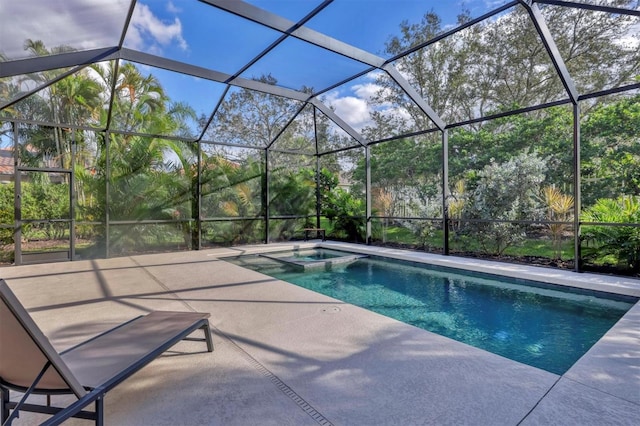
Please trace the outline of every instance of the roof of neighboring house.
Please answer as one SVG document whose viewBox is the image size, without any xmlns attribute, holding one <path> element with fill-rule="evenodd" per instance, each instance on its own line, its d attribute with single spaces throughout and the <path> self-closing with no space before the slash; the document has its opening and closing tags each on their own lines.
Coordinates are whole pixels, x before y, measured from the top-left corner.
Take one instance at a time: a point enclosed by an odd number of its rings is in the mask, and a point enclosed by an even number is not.
<svg viewBox="0 0 640 426">
<path fill-rule="evenodd" d="M 14 171 L 14 154 L 13 149 L 9 148 L 0 148 L 0 175 L 13 175 Z"/>
</svg>

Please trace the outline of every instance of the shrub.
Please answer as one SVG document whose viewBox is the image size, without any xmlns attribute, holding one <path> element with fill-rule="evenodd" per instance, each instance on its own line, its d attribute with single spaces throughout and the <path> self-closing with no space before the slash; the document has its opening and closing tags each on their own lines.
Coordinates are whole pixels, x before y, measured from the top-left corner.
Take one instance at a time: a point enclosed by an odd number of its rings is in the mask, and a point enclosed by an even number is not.
<svg viewBox="0 0 640 426">
<path fill-rule="evenodd" d="M 322 214 L 328 218 L 332 225 L 333 233 L 336 237 L 343 238 L 351 241 L 362 242 L 366 231 L 366 220 L 364 216 L 364 202 L 360 199 L 355 198 L 348 192 L 340 188 L 334 188 L 324 199 Z"/>
<path fill-rule="evenodd" d="M 600 259 L 600 261 L 608 256 L 613 256 L 617 261 L 617 267 L 636 273 L 640 272 L 640 226 L 623 226 L 585 225 L 582 229 L 582 239 L 589 245 L 583 249 L 583 258 L 593 260 Z M 583 222 L 618 223 L 636 224 L 640 223 L 640 196 L 623 196 L 616 199 L 600 199 L 591 207 L 584 212 L 581 218 Z"/>
<path fill-rule="evenodd" d="M 546 169 L 545 162 L 534 154 L 524 152 L 504 163 L 497 163 L 493 161 L 478 172 L 478 182 L 469 201 L 467 212 L 470 218 L 484 220 L 495 220 L 499 222 L 470 222 L 468 229 L 478 240 L 480 244 L 486 252 L 494 254 L 502 254 L 506 248 L 521 241 L 525 238 L 524 226 L 510 221 L 533 220 L 539 217 L 541 212 L 537 195 L 540 190 L 540 185 L 544 181 Z"/>
</svg>

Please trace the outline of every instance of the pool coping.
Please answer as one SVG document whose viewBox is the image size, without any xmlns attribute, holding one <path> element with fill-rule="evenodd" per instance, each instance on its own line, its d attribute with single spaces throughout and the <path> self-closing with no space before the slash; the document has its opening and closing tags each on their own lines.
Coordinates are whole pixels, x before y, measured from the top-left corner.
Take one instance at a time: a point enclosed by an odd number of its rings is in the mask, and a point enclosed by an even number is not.
<svg viewBox="0 0 640 426">
<path fill-rule="evenodd" d="M 503 275 L 513 278 L 525 279 L 547 283 L 578 288 L 588 290 L 599 291 L 640 298 L 640 279 L 618 276 L 590 273 L 577 273 L 573 271 L 536 266 L 500 262 L 488 260 L 449 256 L 414 251 L 331 242 L 318 243 L 316 247 L 337 248 L 409 261 L 467 270 L 475 272 Z"/>
<path fill-rule="evenodd" d="M 640 298 L 640 279 L 628 277 L 582 272 L 578 273 L 574 271 L 536 266 L 454 256 L 448 256 L 416 251 L 340 242 L 318 240 L 314 242 L 276 243 L 266 245 L 242 246 L 242 249 L 234 248 L 225 253 L 226 249 L 219 249 L 211 256 L 222 257 L 227 257 L 245 254 L 259 254 L 296 249 L 323 248 L 346 251 L 368 255 L 386 257 L 394 259 L 465 270 L 487 274 L 500 275 L 518 279 L 524 279 L 546 283 Z"/>
<path fill-rule="evenodd" d="M 323 248 L 346 251 L 407 261 L 529 280 L 558 285 L 639 298 L 626 314 L 567 371 L 549 391 L 549 395 L 553 393 L 556 385 L 562 386 L 558 392 L 563 394 L 562 398 L 544 398 L 540 402 L 542 408 L 534 410 L 527 419 L 537 419 L 534 424 L 538 422 L 547 423 L 550 419 L 544 417 L 550 413 L 570 411 L 574 409 L 572 402 L 568 402 L 567 392 L 573 396 L 580 395 L 589 395 L 584 403 L 598 405 L 598 401 L 603 398 L 612 398 L 640 406 L 640 376 L 637 371 L 640 364 L 640 280 L 634 278 L 554 269 L 550 268 L 434 254 L 407 250 L 329 241 L 313 241 L 304 243 L 284 243 L 247 247 L 243 248 L 243 254 L 250 254 L 268 251 L 280 251 L 292 249 Z"/>
<path fill-rule="evenodd" d="M 322 246 L 319 241 L 210 249 L 62 263 L 19 266 L 3 269 L 3 276 L 57 348 L 62 350 L 109 327 L 151 310 L 191 310 L 210 313 L 215 351 L 209 354 L 194 342 L 181 343 L 181 348 L 154 361 L 135 378 L 119 385 L 105 400 L 108 422 L 125 425 L 172 424 L 276 425 L 361 424 L 382 425 L 417 424 L 539 425 L 544 424 L 617 425 L 637 423 L 640 413 L 640 304 L 636 304 L 605 336 L 562 377 L 435 334 L 224 261 L 228 256 Z M 42 423 L 40 417 L 23 414 L 17 425 Z M 412 252 L 397 253 L 415 260 Z M 369 248 L 353 245 L 349 251 Z M 452 257 L 445 261 L 468 261 Z"/>
</svg>

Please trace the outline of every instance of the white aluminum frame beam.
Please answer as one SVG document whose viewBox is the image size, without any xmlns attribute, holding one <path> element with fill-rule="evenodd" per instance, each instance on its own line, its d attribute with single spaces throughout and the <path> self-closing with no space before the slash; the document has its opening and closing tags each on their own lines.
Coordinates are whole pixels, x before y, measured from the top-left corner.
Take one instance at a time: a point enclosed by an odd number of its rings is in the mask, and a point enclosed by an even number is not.
<svg viewBox="0 0 640 426">
<path fill-rule="evenodd" d="M 538 6 L 530 0 L 519 0 L 521 5 L 526 9 L 548 53 L 566 91 L 573 104 L 577 104 L 580 97 L 574 82 L 558 49 L 554 39 Z"/>
<path fill-rule="evenodd" d="M 299 24 L 240 0 L 199 0 L 202 2 L 234 14 L 257 23 L 315 45 L 346 57 L 371 66 L 380 67 L 384 64 L 385 60 L 378 56 L 308 28 L 300 26 Z"/>
</svg>

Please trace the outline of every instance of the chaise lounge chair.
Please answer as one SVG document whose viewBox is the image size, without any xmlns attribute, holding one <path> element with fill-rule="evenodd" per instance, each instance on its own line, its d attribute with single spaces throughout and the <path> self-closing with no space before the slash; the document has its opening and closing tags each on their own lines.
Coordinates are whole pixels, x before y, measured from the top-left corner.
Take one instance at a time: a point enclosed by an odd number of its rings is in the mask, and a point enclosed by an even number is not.
<svg viewBox="0 0 640 426">
<path fill-rule="evenodd" d="M 96 425 L 102 425 L 104 421 L 104 398 L 107 392 L 136 372 L 181 340 L 193 340 L 206 342 L 208 352 L 213 351 L 209 322 L 206 313 L 157 311 L 136 318 L 58 354 L 10 289 L 4 280 L 0 280 L 0 422 L 3 426 L 11 424 L 21 411 L 52 414 L 43 425 L 57 425 L 72 417 L 94 420 Z M 65 407 L 54 407 L 50 405 L 50 396 L 57 394 L 74 394 L 78 399 Z M 26 403 L 30 394 L 47 394 L 47 405 Z M 10 393 L 12 389 L 25 394 L 19 402 L 10 401 Z M 187 336 L 200 328 L 204 331 L 204 338 L 191 338 Z M 88 405 L 95 403 L 95 411 L 84 410 Z"/>
</svg>

